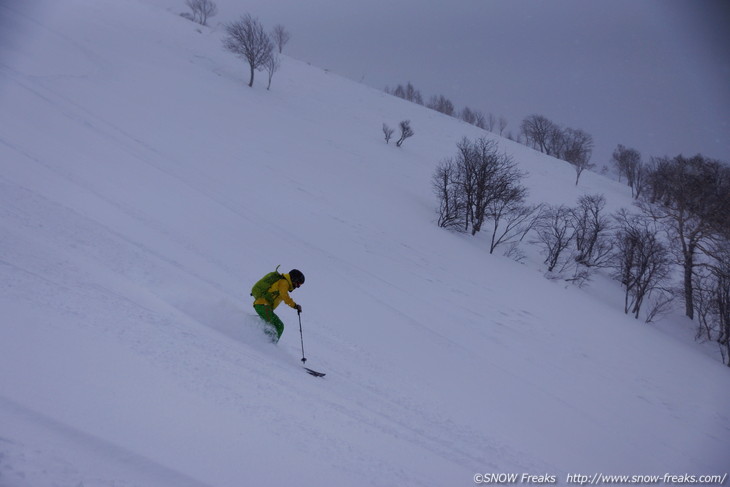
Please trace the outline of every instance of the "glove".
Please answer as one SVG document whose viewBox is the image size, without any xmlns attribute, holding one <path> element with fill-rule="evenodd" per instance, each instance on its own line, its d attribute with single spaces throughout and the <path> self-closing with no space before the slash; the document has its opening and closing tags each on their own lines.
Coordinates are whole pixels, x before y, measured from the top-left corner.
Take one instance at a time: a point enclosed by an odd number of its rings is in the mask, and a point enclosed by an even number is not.
<svg viewBox="0 0 730 487">
<path fill-rule="evenodd" d="M 298 303 L 295 308 L 296 309 L 298 313 L 301 313 L 302 312 L 302 308 L 300 304 L 299 306 Z"/>
</svg>

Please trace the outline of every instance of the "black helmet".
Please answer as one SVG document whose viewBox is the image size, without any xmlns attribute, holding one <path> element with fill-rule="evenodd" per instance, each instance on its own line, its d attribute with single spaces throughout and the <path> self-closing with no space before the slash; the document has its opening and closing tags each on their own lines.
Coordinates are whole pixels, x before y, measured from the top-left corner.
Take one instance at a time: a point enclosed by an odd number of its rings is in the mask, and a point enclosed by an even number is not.
<svg viewBox="0 0 730 487">
<path fill-rule="evenodd" d="M 302 272 L 296 269 L 292 269 L 289 274 L 292 284 L 298 285 L 302 285 L 305 281 L 305 277 Z"/>
</svg>

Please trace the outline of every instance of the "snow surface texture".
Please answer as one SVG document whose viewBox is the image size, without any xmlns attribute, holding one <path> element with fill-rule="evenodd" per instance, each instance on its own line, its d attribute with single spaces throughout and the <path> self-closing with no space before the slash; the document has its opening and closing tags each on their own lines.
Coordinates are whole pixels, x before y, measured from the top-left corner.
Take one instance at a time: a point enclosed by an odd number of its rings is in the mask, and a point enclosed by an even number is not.
<svg viewBox="0 0 730 487">
<path fill-rule="evenodd" d="M 253 89 L 246 87 L 247 67 L 221 48 L 221 28 L 200 28 L 158 3 L 135 0 L 52 0 L 0 2 L 0 487 L 91 486 L 389 485 L 472 485 L 476 472 L 552 474 L 562 483 L 569 473 L 646 474 L 724 474 L 730 466 L 730 374 L 718 360 L 690 341 L 624 316 L 616 284 L 598 279 L 585 291 L 545 279 L 536 256 L 522 265 L 498 255 L 489 256 L 485 240 L 438 229 L 429 179 L 440 159 L 454 154 L 458 139 L 485 135 L 473 127 L 286 57 L 268 92 L 261 73 Z M 530 174 L 526 181 L 534 200 L 573 205 L 581 194 L 605 193 L 611 210 L 630 205 L 628 188 L 589 172 L 576 188 L 571 167 L 501 138 L 498 143 Z M 277 347 L 265 340 L 248 294 L 252 283 L 277 265 L 304 270 L 308 282 L 292 295 L 301 305 L 307 365 L 328 373 L 324 380 L 302 371 L 298 322 L 292 309 L 279 308 L 287 328 Z M 385 144 L 379 127 L 409 118 L 417 134 L 400 148 Z"/>
</svg>

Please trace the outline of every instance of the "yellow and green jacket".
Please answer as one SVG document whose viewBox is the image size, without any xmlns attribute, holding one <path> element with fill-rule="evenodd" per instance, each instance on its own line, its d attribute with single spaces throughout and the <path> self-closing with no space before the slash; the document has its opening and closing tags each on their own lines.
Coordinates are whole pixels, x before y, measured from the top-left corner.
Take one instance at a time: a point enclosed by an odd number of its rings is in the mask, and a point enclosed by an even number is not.
<svg viewBox="0 0 730 487">
<path fill-rule="evenodd" d="M 293 291 L 294 289 L 291 279 L 288 273 L 283 275 L 283 278 L 272 284 L 267 293 L 274 298 L 273 303 L 268 301 L 263 297 L 256 299 L 253 304 L 254 306 L 259 305 L 270 305 L 274 309 L 283 301 L 291 307 L 296 309 L 297 303 L 290 297 L 289 292 Z"/>
</svg>

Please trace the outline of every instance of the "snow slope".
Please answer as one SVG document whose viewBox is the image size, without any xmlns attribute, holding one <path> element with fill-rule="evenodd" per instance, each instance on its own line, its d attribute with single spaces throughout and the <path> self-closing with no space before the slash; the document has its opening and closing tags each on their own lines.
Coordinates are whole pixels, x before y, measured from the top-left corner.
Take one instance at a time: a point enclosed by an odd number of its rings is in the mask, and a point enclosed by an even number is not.
<svg viewBox="0 0 730 487">
<path fill-rule="evenodd" d="M 221 48 L 221 32 L 198 27 L 154 3 L 137 0 L 35 0 L 0 4 L 0 487 L 78 486 L 408 485 L 472 485 L 477 472 L 550 474 L 563 484 L 569 474 L 725 474 L 730 464 L 730 379 L 727 368 L 695 346 L 623 315 L 619 290 L 599 280 L 587 292 L 546 280 L 535 262 L 522 265 L 487 251 L 484 241 L 437 228 L 429 180 L 438 161 L 453 154 L 459 138 L 484 136 L 478 129 L 286 57 L 268 92 L 260 76 L 251 90 L 244 65 Z M 303 307 L 302 322 L 307 364 L 328 373 L 325 379 L 312 378 L 299 369 L 300 339 L 295 312 L 279 308 L 287 329 L 278 347 L 265 342 L 248 295 L 252 283 L 278 264 L 305 272 L 307 283 L 292 295 Z M 526 181 L 535 200 L 573 204 L 581 194 L 604 192 L 612 210 L 631 203 L 626 187 L 587 173 L 576 188 L 571 167 L 500 138 L 499 143 L 530 174 Z M 399 149 L 383 142 L 380 126 L 410 119 L 417 134 Z"/>
</svg>

